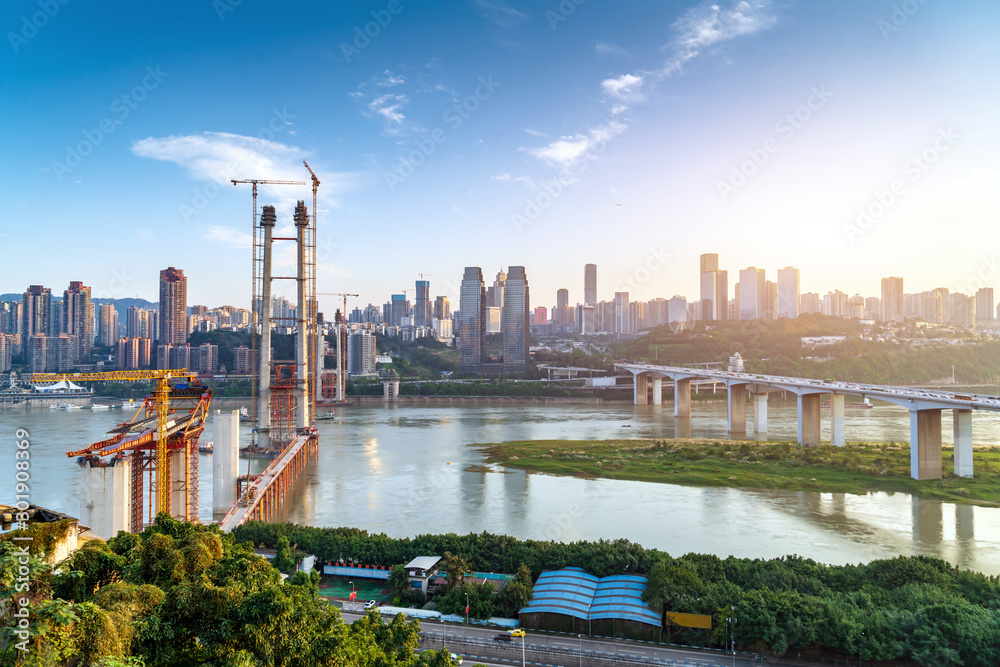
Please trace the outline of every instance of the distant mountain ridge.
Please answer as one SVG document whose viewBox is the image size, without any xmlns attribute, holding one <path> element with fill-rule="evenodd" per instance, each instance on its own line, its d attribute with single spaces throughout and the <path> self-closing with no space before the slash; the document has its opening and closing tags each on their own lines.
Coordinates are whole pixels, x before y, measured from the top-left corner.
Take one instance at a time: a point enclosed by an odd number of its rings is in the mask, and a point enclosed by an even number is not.
<svg viewBox="0 0 1000 667">
<path fill-rule="evenodd" d="M 149 309 L 158 310 L 159 303 L 136 297 L 113 299 L 105 298 L 93 298 L 92 301 L 95 305 L 113 304 L 118 312 L 124 314 L 129 307 L 138 307 Z M 22 294 L 12 293 L 0 294 L 0 301 L 22 301 Z M 62 296 L 53 292 L 53 301 L 62 301 Z"/>
</svg>

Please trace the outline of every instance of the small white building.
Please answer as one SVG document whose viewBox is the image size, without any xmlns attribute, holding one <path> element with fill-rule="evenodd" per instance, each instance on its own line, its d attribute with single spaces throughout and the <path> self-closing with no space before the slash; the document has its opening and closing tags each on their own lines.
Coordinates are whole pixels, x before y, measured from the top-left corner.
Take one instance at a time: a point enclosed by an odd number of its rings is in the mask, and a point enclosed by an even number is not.
<svg viewBox="0 0 1000 667">
<path fill-rule="evenodd" d="M 437 570 L 437 565 L 442 559 L 436 556 L 424 556 L 415 558 L 404 566 L 409 580 L 414 588 L 419 588 L 426 594 L 428 591 L 428 581 L 433 577 Z"/>
</svg>

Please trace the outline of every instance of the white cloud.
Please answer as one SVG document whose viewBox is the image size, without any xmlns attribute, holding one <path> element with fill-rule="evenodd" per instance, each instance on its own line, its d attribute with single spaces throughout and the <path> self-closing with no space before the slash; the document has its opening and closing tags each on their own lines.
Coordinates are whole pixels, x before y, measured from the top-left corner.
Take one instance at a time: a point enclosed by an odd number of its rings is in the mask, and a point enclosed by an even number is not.
<svg viewBox="0 0 1000 667">
<path fill-rule="evenodd" d="M 372 112 L 382 116 L 391 123 L 398 125 L 402 125 L 406 117 L 400 111 L 409 101 L 406 95 L 398 94 L 399 95 L 385 94 L 369 102 L 368 107 Z"/>
<path fill-rule="evenodd" d="M 529 17 L 525 13 L 511 7 L 487 0 L 477 0 L 480 7 L 485 10 L 484 15 L 500 27 L 505 28 L 511 28 L 524 22 Z"/>
<path fill-rule="evenodd" d="M 640 90 L 644 82 L 642 75 L 624 74 L 617 78 L 604 79 L 601 85 L 605 93 L 617 99 L 630 101 L 632 100 L 641 99 L 641 95 Z"/>
<path fill-rule="evenodd" d="M 525 128 L 524 131 L 529 134 L 537 137 L 548 138 L 549 136 L 548 134 L 535 130 L 529 128 Z"/>
<path fill-rule="evenodd" d="M 591 128 L 586 135 L 580 134 L 562 137 L 546 146 L 538 149 L 527 149 L 527 152 L 537 158 L 553 164 L 564 166 L 568 165 L 577 159 L 591 152 L 596 145 L 605 143 L 611 140 L 626 129 L 625 125 L 612 119 L 606 124 L 595 128 Z"/>
<path fill-rule="evenodd" d="M 689 11 L 675 23 L 674 27 L 678 34 L 673 43 L 672 59 L 666 64 L 663 73 L 669 75 L 678 71 L 687 63 L 702 54 L 705 49 L 717 44 L 740 36 L 754 33 L 774 25 L 776 18 L 773 14 L 771 0 L 739 0 L 724 7 L 719 3 L 707 4 Z"/>
<path fill-rule="evenodd" d="M 611 55 L 627 57 L 631 55 L 628 51 L 621 47 L 610 43 L 599 41 L 595 46 L 595 51 L 598 55 L 605 56 Z"/>
<path fill-rule="evenodd" d="M 403 75 L 397 75 L 387 69 L 383 73 L 386 78 L 374 81 L 376 86 L 383 87 L 390 87 L 403 84 L 407 81 Z"/>
<path fill-rule="evenodd" d="M 303 180 L 304 168 L 301 161 L 309 154 L 300 148 L 273 141 L 240 135 L 217 132 L 206 132 L 196 135 L 171 136 L 163 138 L 147 138 L 133 142 L 132 151 L 137 156 L 176 163 L 186 169 L 189 175 L 199 180 L 209 180 L 227 184 L 230 179 L 253 178 L 264 178 L 282 180 Z"/>
<path fill-rule="evenodd" d="M 535 184 L 533 179 L 529 176 L 512 176 L 508 172 L 492 177 L 492 181 L 500 183 L 508 183 L 512 182 L 516 183 L 520 183 L 526 186 L 530 189 L 535 189 Z"/>
<path fill-rule="evenodd" d="M 252 245 L 252 236 L 248 234 L 229 227 L 221 226 L 210 226 L 203 234 L 204 238 L 240 249 L 249 249 Z"/>
</svg>

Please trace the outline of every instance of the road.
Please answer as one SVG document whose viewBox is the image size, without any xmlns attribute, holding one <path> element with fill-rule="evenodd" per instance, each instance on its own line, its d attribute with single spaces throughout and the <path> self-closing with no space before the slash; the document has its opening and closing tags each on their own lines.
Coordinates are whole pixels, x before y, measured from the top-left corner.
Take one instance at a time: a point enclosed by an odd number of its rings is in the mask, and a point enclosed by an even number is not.
<svg viewBox="0 0 1000 667">
<path fill-rule="evenodd" d="M 673 648 L 643 642 L 578 637 L 528 631 L 524 639 L 526 651 L 551 655 L 542 662 L 528 660 L 526 664 L 562 664 L 571 665 L 604 662 L 609 659 L 621 663 L 634 659 L 634 664 L 669 664 L 672 660 L 679 664 L 725 667 L 759 667 L 762 663 L 753 661 L 753 654 L 740 653 L 734 660 L 732 655 L 717 651 Z M 421 620 L 421 626 L 425 639 L 424 648 L 440 648 L 443 642 L 454 653 L 473 655 L 493 653 L 500 648 L 509 661 L 492 657 L 474 661 L 486 664 L 510 665 L 521 663 L 521 638 L 514 638 L 512 642 L 495 641 L 493 637 L 505 631 L 499 629 L 460 625 Z M 349 623 L 361 617 L 359 613 L 349 611 L 342 614 Z M 495 649 L 477 653 L 476 648 Z M 767 662 L 768 667 L 786 663 Z"/>
</svg>

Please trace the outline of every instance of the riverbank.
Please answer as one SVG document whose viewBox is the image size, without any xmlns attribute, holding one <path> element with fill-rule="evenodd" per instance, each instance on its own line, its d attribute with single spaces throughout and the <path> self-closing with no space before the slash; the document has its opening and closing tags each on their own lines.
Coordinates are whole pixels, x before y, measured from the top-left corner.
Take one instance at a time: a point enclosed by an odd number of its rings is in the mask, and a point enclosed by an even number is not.
<svg viewBox="0 0 1000 667">
<path fill-rule="evenodd" d="M 485 452 L 485 462 L 538 473 L 589 478 L 604 478 L 685 485 L 861 494 L 877 491 L 908 493 L 926 498 L 991 507 L 1000 506 L 1000 447 L 977 447 L 974 456 L 976 477 L 959 479 L 953 475 L 953 448 L 943 447 L 944 480 L 918 481 L 910 478 L 909 444 L 891 443 L 852 443 L 842 448 L 828 445 L 811 448 L 802 447 L 793 442 L 730 441 L 705 439 L 616 440 L 538 440 L 469 445 Z"/>
</svg>

